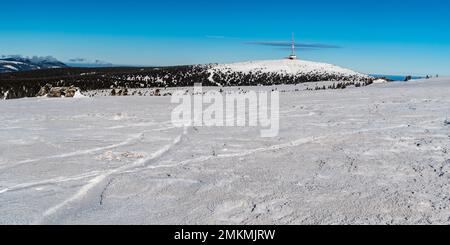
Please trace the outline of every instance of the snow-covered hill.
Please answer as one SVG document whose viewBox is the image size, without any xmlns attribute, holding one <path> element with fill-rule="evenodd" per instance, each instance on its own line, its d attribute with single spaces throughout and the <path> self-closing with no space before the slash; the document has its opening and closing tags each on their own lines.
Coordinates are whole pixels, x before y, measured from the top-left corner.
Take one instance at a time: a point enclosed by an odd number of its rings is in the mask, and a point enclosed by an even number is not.
<svg viewBox="0 0 450 245">
<path fill-rule="evenodd" d="M 263 84 L 275 84 L 282 83 L 322 81 L 368 81 L 371 77 L 351 70 L 330 64 L 309 61 L 284 59 L 282 60 L 274 60 L 252 61 L 227 64 L 223 64 L 211 65 L 208 71 L 210 75 L 209 80 L 223 85 L 227 85 L 244 82 L 244 80 L 259 81 Z"/>
<path fill-rule="evenodd" d="M 363 86 L 371 84 L 374 78 L 354 71 L 333 65 L 308 61 L 286 60 L 253 61 L 229 64 L 218 64 L 196 65 L 165 67 L 152 67 L 144 68 L 138 67 L 92 68 L 78 68 L 38 70 L 25 74 L 18 73 L 10 74 L 0 74 L 0 97 L 13 98 L 31 97 L 36 96 L 42 86 L 49 84 L 56 87 L 68 87 L 73 86 L 78 87 L 83 91 L 98 90 L 116 88 L 144 88 L 189 87 L 201 82 L 204 86 L 247 86 L 293 84 L 327 81 L 338 82 L 335 84 Z M 9 70 L 19 69 L 19 65 L 27 65 L 19 61 L 3 61 L 4 67 Z M 21 67 L 20 69 L 40 69 L 31 63 L 31 68 Z M 53 68 L 62 66 L 54 64 Z"/>
<path fill-rule="evenodd" d="M 237 72 L 250 73 L 260 72 L 265 73 L 279 73 L 293 75 L 298 75 L 319 74 L 324 73 L 341 75 L 352 76 L 363 75 L 354 71 L 329 64 L 302 60 L 293 60 L 283 59 L 281 60 L 275 60 L 253 61 L 243 62 L 228 64 L 222 64 L 212 67 L 213 70 L 227 71 L 228 70 Z"/>
<path fill-rule="evenodd" d="M 11 57 L 7 58 L 0 58 L 0 73 L 24 71 L 36 70 L 47 69 L 62 68 L 67 67 L 65 64 L 51 57 L 35 57 L 31 58 L 15 57 Z"/>
</svg>

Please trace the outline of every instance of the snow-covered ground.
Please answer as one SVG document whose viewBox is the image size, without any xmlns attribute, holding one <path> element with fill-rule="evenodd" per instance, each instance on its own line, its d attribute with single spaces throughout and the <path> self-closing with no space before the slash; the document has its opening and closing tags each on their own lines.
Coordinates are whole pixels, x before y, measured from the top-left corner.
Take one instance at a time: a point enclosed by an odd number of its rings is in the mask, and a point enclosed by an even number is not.
<svg viewBox="0 0 450 245">
<path fill-rule="evenodd" d="M 170 110 L 176 106 L 169 103 L 171 97 L 103 97 L 68 99 L 38 98 L 0 101 L 0 224 L 450 224 L 450 126 L 444 122 L 450 114 L 450 79 L 442 79 L 376 84 L 366 87 L 341 90 L 311 91 L 296 91 L 295 86 L 280 86 L 280 90 L 291 90 L 281 94 L 280 135 L 275 138 L 259 138 L 259 128 L 172 128 Z"/>
</svg>

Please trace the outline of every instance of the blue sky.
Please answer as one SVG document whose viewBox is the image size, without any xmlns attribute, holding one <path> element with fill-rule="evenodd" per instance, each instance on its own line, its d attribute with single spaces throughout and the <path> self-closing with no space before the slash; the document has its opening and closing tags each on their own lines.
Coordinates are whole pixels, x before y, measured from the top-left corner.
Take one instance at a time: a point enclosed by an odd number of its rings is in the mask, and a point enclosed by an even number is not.
<svg viewBox="0 0 450 245">
<path fill-rule="evenodd" d="M 335 48 L 300 50 L 298 54 L 302 59 L 333 63 L 367 73 L 390 74 L 409 74 L 418 75 L 433 74 L 450 75 L 450 0 L 415 0 L 403 1 L 371 0 L 359 1 L 355 0 L 277 1 L 234 0 L 218 1 L 184 1 L 168 0 L 162 1 L 114 0 L 106 1 L 68 0 L 64 1 L 46 0 L 24 0 L 20 1 L 5 1 L 1 2 L 0 27 L 0 54 L 7 55 L 43 56 L 50 55 L 64 61 L 74 58 L 99 59 L 116 64 L 131 65 L 167 65 L 227 62 L 261 59 L 275 59 L 287 56 L 289 51 L 279 47 L 248 44 L 253 42 L 272 41 L 288 41 L 292 32 L 296 33 L 297 43 L 316 43 L 339 46 Z"/>
</svg>

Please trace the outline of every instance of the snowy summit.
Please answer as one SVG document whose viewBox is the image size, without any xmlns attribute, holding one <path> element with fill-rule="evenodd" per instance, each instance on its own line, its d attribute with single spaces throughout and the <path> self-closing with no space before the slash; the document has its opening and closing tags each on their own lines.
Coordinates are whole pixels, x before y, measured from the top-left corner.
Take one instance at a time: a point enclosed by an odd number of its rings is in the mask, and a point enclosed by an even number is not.
<svg viewBox="0 0 450 245">
<path fill-rule="evenodd" d="M 280 59 L 282 60 L 269 60 L 255 61 L 241 62 L 229 64 L 220 64 L 212 67 L 212 71 L 216 71 L 225 72 L 229 71 L 236 72 L 241 72 L 246 74 L 255 73 L 274 73 L 286 75 L 295 75 L 293 76 L 302 75 L 327 74 L 341 76 L 360 76 L 368 79 L 368 76 L 354 71 L 331 64 L 300 60 Z"/>
<path fill-rule="evenodd" d="M 344 81 L 365 81 L 372 78 L 369 76 L 355 71 L 330 64 L 294 59 L 281 59 L 279 60 L 269 60 L 255 61 L 241 62 L 229 64 L 222 64 L 212 65 L 208 71 L 210 75 L 210 81 L 228 81 L 227 77 L 236 77 L 236 73 L 242 75 L 240 76 L 253 77 L 257 80 L 263 76 L 266 80 L 276 80 L 280 81 L 293 80 L 300 80 L 300 82 L 323 81 L 335 81 L 339 80 Z"/>
</svg>

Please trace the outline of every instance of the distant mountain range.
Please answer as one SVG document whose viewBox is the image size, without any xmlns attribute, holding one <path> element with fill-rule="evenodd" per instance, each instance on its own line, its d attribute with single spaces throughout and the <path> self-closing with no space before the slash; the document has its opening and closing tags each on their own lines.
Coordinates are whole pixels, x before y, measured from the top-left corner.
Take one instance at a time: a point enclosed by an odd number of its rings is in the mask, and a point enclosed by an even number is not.
<svg viewBox="0 0 450 245">
<path fill-rule="evenodd" d="M 44 69 L 65 68 L 69 66 L 59 61 L 52 57 L 31 57 L 33 58 L 25 57 L 21 57 L 17 56 L 15 57 L 10 57 L 0 58 L 0 73 L 16 72 L 21 71 L 43 70 Z"/>
<path fill-rule="evenodd" d="M 95 68 L 100 67 L 113 67 L 114 65 L 110 63 L 99 60 L 89 60 L 82 58 L 70 59 L 66 64 L 50 56 L 44 57 L 34 57 L 10 56 L 0 56 L 0 73 L 5 73 L 27 71 L 39 70 L 60 68 L 75 67 Z"/>
</svg>

